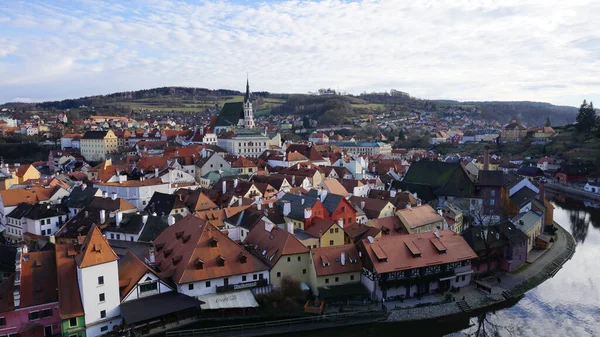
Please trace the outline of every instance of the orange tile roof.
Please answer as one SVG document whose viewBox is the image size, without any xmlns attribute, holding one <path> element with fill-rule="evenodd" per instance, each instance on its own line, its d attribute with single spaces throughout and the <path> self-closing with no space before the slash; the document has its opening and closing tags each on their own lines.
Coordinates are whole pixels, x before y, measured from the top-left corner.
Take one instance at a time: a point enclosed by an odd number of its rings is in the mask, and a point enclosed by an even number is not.
<svg viewBox="0 0 600 337">
<path fill-rule="evenodd" d="M 437 222 L 443 221 L 443 217 L 438 213 L 429 205 L 426 204 L 421 206 L 407 208 L 398 210 L 397 213 L 401 219 L 404 219 L 403 223 L 412 228 L 416 228 L 425 225 Z"/>
<path fill-rule="evenodd" d="M 82 245 L 80 253 L 76 256 L 75 260 L 79 268 L 84 268 L 119 260 L 118 257 L 109 244 L 106 238 L 102 234 L 96 225 L 92 225 Z"/>
<path fill-rule="evenodd" d="M 346 197 L 350 194 L 342 184 L 336 179 L 328 179 L 330 180 L 325 180 L 323 183 L 326 187 L 329 192 L 334 194 L 339 195 Z"/>
<path fill-rule="evenodd" d="M 272 266 L 275 265 L 280 258 L 285 255 L 300 254 L 309 252 L 309 249 L 292 234 L 287 231 L 276 226 L 273 227 L 270 232 L 267 232 L 265 228 L 265 222 L 261 220 L 248 234 L 244 241 L 244 244 L 249 244 L 255 248 L 252 252 L 264 262 Z M 261 254 L 264 250 L 265 254 Z"/>
<path fill-rule="evenodd" d="M 23 177 L 23 176 L 26 172 L 31 166 L 30 164 L 26 164 L 24 165 L 20 165 L 16 171 L 17 178 L 18 177 Z"/>
<path fill-rule="evenodd" d="M 49 199 L 53 193 L 54 189 L 36 188 L 25 189 L 0 190 L 0 196 L 4 207 L 16 206 L 20 203 L 24 202 L 30 204 L 35 204 L 41 201 L 45 201 Z"/>
<path fill-rule="evenodd" d="M 121 299 L 124 299 L 127 295 L 141 279 L 146 273 L 151 273 L 160 278 L 156 272 L 143 262 L 134 254 L 130 250 L 126 255 L 120 259 L 118 263 L 119 281 L 120 293 Z"/>
<path fill-rule="evenodd" d="M 363 249 L 363 259 L 366 252 L 368 259 L 368 263 L 372 265 L 375 271 L 380 274 L 403 270 L 409 270 L 433 265 L 444 264 L 474 259 L 477 256 L 468 244 L 461 236 L 450 230 L 439 231 L 439 240 L 433 232 L 418 234 L 413 234 L 389 236 L 384 236 L 379 238 L 375 238 L 372 244 L 366 239 L 361 242 Z M 437 246 L 446 248 L 445 253 L 439 253 Z M 421 255 L 419 256 L 412 255 L 413 253 Z M 364 259 L 362 263 L 366 263 Z"/>
<path fill-rule="evenodd" d="M 154 241 L 157 265 L 160 271 L 159 275 L 172 278 L 175 283 L 181 284 L 241 274 L 245 274 L 268 270 L 267 266 L 232 240 L 218 229 L 199 218 L 190 214 L 164 230 Z M 218 260 L 225 262 L 221 267 Z"/>
<path fill-rule="evenodd" d="M 316 217 L 312 219 L 313 224 L 309 228 L 305 230 L 306 233 L 314 237 L 319 238 L 320 238 L 322 234 L 326 233 L 336 222 L 317 217 Z"/>
<path fill-rule="evenodd" d="M 77 270 L 75 260 L 77 252 L 74 244 L 56 244 L 56 258 L 58 281 L 59 313 L 62 320 L 84 315 L 80 294 L 77 276 Z"/>
<path fill-rule="evenodd" d="M 311 252 L 313 262 L 317 276 L 324 276 L 363 271 L 362 270 L 362 264 L 358 252 L 353 244 L 346 244 L 348 245 L 333 246 L 317 248 L 313 248 Z M 343 266 L 341 256 L 343 252 L 345 255 L 345 262 Z"/>
</svg>

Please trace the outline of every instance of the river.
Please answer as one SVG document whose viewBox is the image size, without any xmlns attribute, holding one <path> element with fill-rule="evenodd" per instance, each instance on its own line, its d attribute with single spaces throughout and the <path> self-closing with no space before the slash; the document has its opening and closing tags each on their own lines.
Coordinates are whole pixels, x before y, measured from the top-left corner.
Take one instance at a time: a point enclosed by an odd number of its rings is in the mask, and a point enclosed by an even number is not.
<svg viewBox="0 0 600 337">
<path fill-rule="evenodd" d="M 582 201 L 561 196 L 555 196 L 548 194 L 555 206 L 554 220 L 574 235 L 577 245 L 575 254 L 554 277 L 528 292 L 522 299 L 512 306 L 474 318 L 458 318 L 452 321 L 416 324 L 376 324 L 293 334 L 293 336 L 328 336 L 332 335 L 348 337 L 355 336 L 449 336 L 453 337 L 472 336 L 529 336 L 533 337 L 562 336 L 600 336 L 600 324 L 597 319 L 600 315 L 600 206 L 585 205 Z"/>
</svg>

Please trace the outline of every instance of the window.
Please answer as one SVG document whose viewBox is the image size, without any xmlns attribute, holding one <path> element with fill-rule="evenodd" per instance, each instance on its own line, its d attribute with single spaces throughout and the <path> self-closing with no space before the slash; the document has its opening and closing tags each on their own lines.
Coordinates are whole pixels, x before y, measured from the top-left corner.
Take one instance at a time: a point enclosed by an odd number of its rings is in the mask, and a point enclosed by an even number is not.
<svg viewBox="0 0 600 337">
<path fill-rule="evenodd" d="M 302 273 L 305 274 L 307 273 L 307 270 L 305 269 L 303 269 Z"/>
<path fill-rule="evenodd" d="M 69 327 L 73 327 L 77 326 L 77 318 L 75 317 L 69 319 Z"/>
<path fill-rule="evenodd" d="M 102 310 L 101 312 L 100 310 L 100 318 L 106 318 L 106 310 Z"/>
<path fill-rule="evenodd" d="M 263 274 L 259 274 L 259 279 L 262 280 L 263 278 Z"/>
<path fill-rule="evenodd" d="M 291 257 L 287 257 L 287 261 L 290 262 L 291 262 Z"/>
<path fill-rule="evenodd" d="M 495 200 L 494 199 L 490 199 L 490 200 L 489 202 L 491 206 L 495 205 Z"/>
<path fill-rule="evenodd" d="M 351 281 L 354 280 L 354 275 L 350 275 L 350 279 Z"/>
<path fill-rule="evenodd" d="M 114 239 L 114 235 L 112 232 L 110 235 L 111 240 L 112 239 Z"/>
<path fill-rule="evenodd" d="M 119 240 L 120 240 L 120 234 L 116 234 L 116 239 Z"/>
<path fill-rule="evenodd" d="M 103 285 L 104 283 L 104 278 L 103 276 L 99 276 L 98 279 L 98 285 Z"/>
<path fill-rule="evenodd" d="M 52 316 L 52 309 L 45 309 L 41 311 L 41 318 L 50 317 Z"/>
<path fill-rule="evenodd" d="M 455 282 L 459 282 L 459 276 L 457 276 Z"/>
<path fill-rule="evenodd" d="M 104 293 L 100 293 L 99 296 L 99 302 L 104 302 L 105 300 L 105 295 Z"/>
<path fill-rule="evenodd" d="M 278 278 L 281 277 L 281 272 L 277 272 L 277 276 Z"/>
<path fill-rule="evenodd" d="M 188 285 L 188 290 L 193 290 L 194 288 L 194 284 L 192 283 Z"/>
<path fill-rule="evenodd" d="M 6 325 L 6 321 L 5 317 L 0 317 L 0 326 L 4 326 Z"/>
<path fill-rule="evenodd" d="M 108 326 L 103 326 L 103 328 L 102 326 L 100 330 L 103 332 L 108 330 Z"/>
<path fill-rule="evenodd" d="M 462 275 L 462 281 L 465 281 L 466 277 L 465 275 Z"/>
<path fill-rule="evenodd" d="M 335 281 L 336 283 L 339 282 L 339 277 L 335 277 Z"/>
<path fill-rule="evenodd" d="M 206 288 L 210 288 L 211 286 L 211 281 L 207 281 L 206 280 L 205 285 Z"/>
<path fill-rule="evenodd" d="M 334 233 L 334 229 L 332 227 L 330 230 L 331 235 L 332 234 Z"/>
<path fill-rule="evenodd" d="M 325 281 L 326 284 L 330 283 L 329 282 L 329 278 L 326 278 Z"/>
<path fill-rule="evenodd" d="M 39 311 L 33 311 L 31 312 L 30 312 L 28 316 L 29 316 L 29 320 L 31 321 L 32 320 L 36 320 L 40 318 L 39 315 Z"/>
<path fill-rule="evenodd" d="M 298 256 L 297 259 L 299 261 L 301 261 L 301 256 Z"/>
<path fill-rule="evenodd" d="M 257 280 L 258 278 L 257 274 L 254 274 L 253 276 L 253 280 Z"/>
<path fill-rule="evenodd" d="M 140 292 L 144 293 L 142 292 L 154 291 L 158 289 L 158 283 L 155 281 L 150 281 L 152 282 L 145 283 L 140 285 Z"/>
<path fill-rule="evenodd" d="M 335 228 L 335 233 L 338 233 L 339 232 L 339 228 Z"/>
<path fill-rule="evenodd" d="M 43 218 L 40 222 L 41 225 L 44 225 L 45 224 L 45 220 Z"/>
<path fill-rule="evenodd" d="M 333 246 L 334 245 L 334 241 L 332 240 L 330 240 L 329 243 L 330 246 Z"/>
</svg>

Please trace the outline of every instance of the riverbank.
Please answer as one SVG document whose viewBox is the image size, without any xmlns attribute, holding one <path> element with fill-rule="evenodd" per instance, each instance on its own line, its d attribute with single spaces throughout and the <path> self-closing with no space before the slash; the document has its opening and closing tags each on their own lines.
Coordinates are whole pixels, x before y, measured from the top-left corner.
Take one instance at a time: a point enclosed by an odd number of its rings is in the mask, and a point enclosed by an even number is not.
<svg viewBox="0 0 600 337">
<path fill-rule="evenodd" d="M 558 192 L 570 196 L 579 198 L 583 198 L 589 200 L 600 201 L 600 194 L 596 193 L 589 192 L 582 189 L 573 187 L 568 185 L 554 182 L 548 182 L 545 186 L 549 191 Z"/>
<path fill-rule="evenodd" d="M 496 276 L 487 280 L 477 281 L 470 287 L 463 288 L 460 292 L 455 294 L 456 302 L 417 304 L 418 306 L 402 303 L 389 302 L 385 304 L 390 310 L 386 322 L 393 323 L 435 319 L 449 319 L 453 316 L 460 315 L 467 315 L 471 316 L 479 312 L 492 310 L 509 302 L 516 302 L 528 291 L 534 288 L 546 280 L 554 276 L 573 255 L 575 251 L 575 241 L 571 234 L 555 222 L 558 229 L 556 242 L 540 257 L 519 272 L 499 275 L 500 280 L 498 284 Z M 482 285 L 491 290 L 486 292 L 475 286 Z"/>
</svg>

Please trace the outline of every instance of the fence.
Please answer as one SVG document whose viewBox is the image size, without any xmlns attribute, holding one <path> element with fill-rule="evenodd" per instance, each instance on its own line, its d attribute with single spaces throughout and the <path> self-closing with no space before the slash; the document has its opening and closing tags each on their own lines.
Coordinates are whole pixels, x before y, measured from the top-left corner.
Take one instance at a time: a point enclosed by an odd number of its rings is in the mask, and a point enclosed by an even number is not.
<svg viewBox="0 0 600 337">
<path fill-rule="evenodd" d="M 380 318 L 384 316 L 384 313 L 380 311 L 365 311 L 363 312 L 353 312 L 332 314 L 299 318 L 273 321 L 252 323 L 226 326 L 209 328 L 187 330 L 166 332 L 166 337 L 187 337 L 207 335 L 230 334 L 242 335 L 244 331 L 249 331 L 261 329 L 269 329 L 286 327 L 303 324 L 312 324 L 325 323 L 356 318 L 363 320 Z"/>
</svg>

